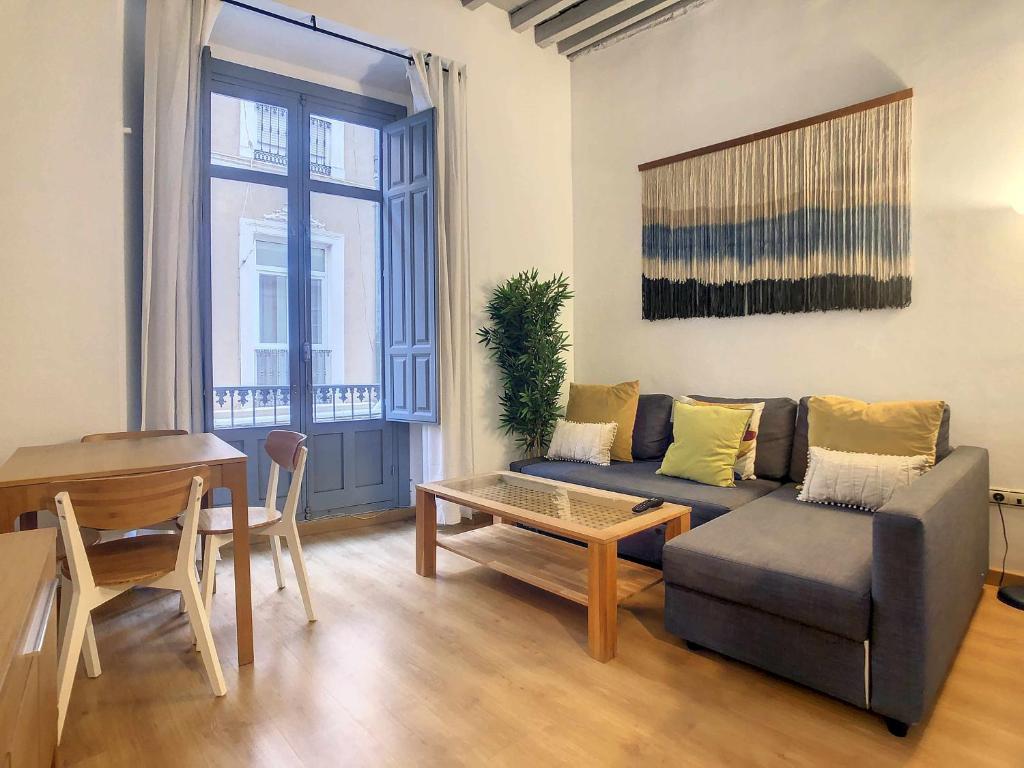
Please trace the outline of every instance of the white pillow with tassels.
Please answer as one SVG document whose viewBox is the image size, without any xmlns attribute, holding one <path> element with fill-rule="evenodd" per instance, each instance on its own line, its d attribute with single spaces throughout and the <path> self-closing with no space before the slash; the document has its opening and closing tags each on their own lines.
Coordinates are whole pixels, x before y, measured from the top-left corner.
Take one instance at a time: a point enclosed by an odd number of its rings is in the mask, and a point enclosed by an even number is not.
<svg viewBox="0 0 1024 768">
<path fill-rule="evenodd" d="M 611 464 L 611 448 L 618 427 L 617 423 L 580 423 L 558 419 L 546 456 L 550 460 L 564 460 L 606 466 Z"/>
<path fill-rule="evenodd" d="M 808 467 L 802 489 L 797 498 L 800 501 L 826 503 L 872 511 L 876 511 L 887 503 L 898 489 L 908 486 L 929 469 L 929 456 L 895 456 L 837 451 L 813 446 L 808 449 Z"/>
</svg>

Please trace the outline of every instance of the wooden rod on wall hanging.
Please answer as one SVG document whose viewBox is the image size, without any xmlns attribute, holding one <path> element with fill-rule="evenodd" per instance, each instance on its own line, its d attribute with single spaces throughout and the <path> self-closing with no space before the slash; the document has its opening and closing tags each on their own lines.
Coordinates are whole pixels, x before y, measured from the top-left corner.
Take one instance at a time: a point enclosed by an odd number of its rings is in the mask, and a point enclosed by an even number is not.
<svg viewBox="0 0 1024 768">
<path fill-rule="evenodd" d="M 637 165 L 639 171 L 643 171 L 731 148 L 788 132 L 871 109 L 913 97 L 913 88 L 906 89 L 821 114 L 754 133 Z"/>
</svg>

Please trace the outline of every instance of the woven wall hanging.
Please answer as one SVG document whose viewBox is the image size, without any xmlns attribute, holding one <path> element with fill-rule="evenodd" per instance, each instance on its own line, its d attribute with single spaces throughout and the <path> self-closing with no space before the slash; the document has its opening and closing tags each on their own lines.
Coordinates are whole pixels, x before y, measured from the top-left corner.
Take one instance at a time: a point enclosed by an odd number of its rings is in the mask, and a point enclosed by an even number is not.
<svg viewBox="0 0 1024 768">
<path fill-rule="evenodd" d="M 910 162 L 911 89 L 776 128 L 640 165 L 643 190 L 643 318 L 648 319 L 739 316 L 761 314 L 907 307 L 911 301 L 909 168 Z"/>
</svg>

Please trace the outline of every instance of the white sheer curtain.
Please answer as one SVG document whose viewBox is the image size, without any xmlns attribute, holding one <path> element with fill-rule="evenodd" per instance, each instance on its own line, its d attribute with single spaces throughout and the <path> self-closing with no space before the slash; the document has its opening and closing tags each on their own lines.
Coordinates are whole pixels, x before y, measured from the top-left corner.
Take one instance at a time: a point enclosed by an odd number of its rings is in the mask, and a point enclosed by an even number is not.
<svg viewBox="0 0 1024 768">
<path fill-rule="evenodd" d="M 201 428 L 201 355 L 198 297 L 197 220 L 198 200 L 197 191 L 201 53 L 221 5 L 220 0 L 148 0 L 146 15 L 143 141 L 143 268 L 141 358 L 141 413 L 143 428 Z"/>
<path fill-rule="evenodd" d="M 408 69 L 415 111 L 436 108 L 436 199 L 438 271 L 438 353 L 440 424 L 422 426 L 422 478 L 427 482 L 473 474 L 473 458 L 471 355 L 473 332 L 471 328 L 468 219 L 466 73 L 463 65 L 418 51 Z M 438 523 L 456 524 L 461 516 L 458 506 L 438 500 Z"/>
</svg>

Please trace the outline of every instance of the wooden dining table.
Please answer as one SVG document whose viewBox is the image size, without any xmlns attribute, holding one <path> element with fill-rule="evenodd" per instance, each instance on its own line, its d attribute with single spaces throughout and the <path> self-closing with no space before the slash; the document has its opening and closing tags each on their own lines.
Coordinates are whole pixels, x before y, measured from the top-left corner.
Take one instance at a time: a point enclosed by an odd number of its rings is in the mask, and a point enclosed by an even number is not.
<svg viewBox="0 0 1024 768">
<path fill-rule="evenodd" d="M 252 663 L 254 658 L 250 573 L 250 541 L 248 523 L 247 466 L 246 456 L 213 434 L 199 433 L 91 443 L 76 442 L 18 448 L 0 468 L 0 533 L 13 531 L 19 516 L 48 508 L 52 499 L 46 499 L 47 486 L 53 482 L 137 474 L 200 465 L 208 466 L 210 475 L 209 489 L 225 488 L 230 491 L 232 508 L 237 644 L 237 657 L 240 666 Z"/>
</svg>

